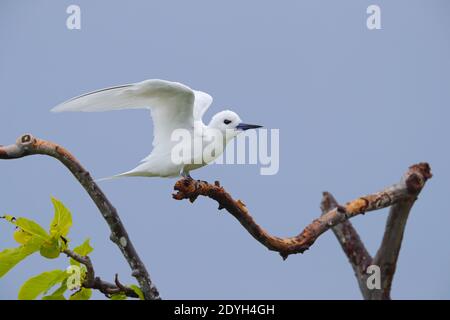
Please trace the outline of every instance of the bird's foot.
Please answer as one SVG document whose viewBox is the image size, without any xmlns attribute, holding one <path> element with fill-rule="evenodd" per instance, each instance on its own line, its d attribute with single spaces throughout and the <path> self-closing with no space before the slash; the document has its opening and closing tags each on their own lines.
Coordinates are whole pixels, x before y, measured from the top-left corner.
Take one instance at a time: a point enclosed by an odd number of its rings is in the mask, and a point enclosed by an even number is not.
<svg viewBox="0 0 450 320">
<path fill-rule="evenodd" d="M 205 181 L 195 180 L 188 174 L 182 174 L 182 179 L 175 184 L 174 189 L 179 192 L 172 195 L 174 199 L 180 200 L 183 199 L 189 199 L 191 203 L 196 200 L 198 196 L 201 192 L 200 191 L 202 188 L 202 184 L 207 185 L 209 184 Z"/>
<path fill-rule="evenodd" d="M 187 187 L 192 184 L 195 188 L 195 190 L 198 190 L 200 188 L 200 184 L 203 183 L 208 184 L 208 182 L 203 180 L 197 180 L 193 178 L 192 177 L 189 173 L 183 173 L 185 172 L 181 173 L 182 179 L 183 177 L 184 185 Z"/>
<path fill-rule="evenodd" d="M 210 184 L 206 181 L 200 180 L 195 180 L 190 177 L 184 177 L 175 183 L 174 189 L 176 192 L 172 194 L 173 198 L 177 200 L 188 199 L 192 203 L 197 199 L 199 195 L 210 196 L 211 192 L 216 193 L 225 193 L 225 191 L 218 181 L 215 181 L 214 184 Z M 242 207 L 246 206 L 239 199 L 238 205 Z M 226 208 L 220 202 L 219 209 Z"/>
<path fill-rule="evenodd" d="M 181 177 L 182 175 L 183 179 L 188 180 L 194 180 L 188 172 L 181 172 Z"/>
</svg>

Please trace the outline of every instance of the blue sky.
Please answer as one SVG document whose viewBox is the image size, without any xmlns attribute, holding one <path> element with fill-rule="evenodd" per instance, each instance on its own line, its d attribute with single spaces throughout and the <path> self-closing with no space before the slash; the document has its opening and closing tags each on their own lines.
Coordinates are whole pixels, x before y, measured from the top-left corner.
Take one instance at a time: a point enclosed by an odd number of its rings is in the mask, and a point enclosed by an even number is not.
<svg viewBox="0 0 450 320">
<path fill-rule="evenodd" d="M 211 94 L 215 101 L 204 117 L 207 122 L 214 113 L 226 108 L 237 111 L 244 121 L 280 130 L 280 171 L 274 176 L 261 176 L 257 165 L 215 165 L 193 172 L 194 177 L 210 181 L 219 180 L 233 196 L 244 201 L 257 222 L 274 235 L 289 236 L 297 234 L 320 213 L 321 191 L 331 191 L 341 203 L 398 181 L 409 165 L 422 161 L 430 162 L 434 174 L 414 207 L 408 222 L 391 295 L 399 299 L 446 299 L 450 298 L 449 214 L 447 205 L 450 155 L 448 150 L 450 86 L 450 3 L 446 1 L 363 1 L 359 0 L 337 1 L 128 1 L 20 1 L 2 0 L 0 4 L 0 81 L 2 101 L 0 108 L 0 144 L 9 144 L 25 132 L 60 143 L 72 151 L 95 178 L 130 170 L 151 151 L 152 124 L 145 110 L 136 110 L 90 114 L 51 114 L 49 109 L 68 98 L 103 87 L 156 78 L 178 81 Z M 163 298 L 210 299 L 228 298 L 297 299 L 360 299 L 360 293 L 351 268 L 332 233 L 324 234 L 305 255 L 293 255 L 285 261 L 259 244 L 228 214 L 217 211 L 217 204 L 208 199 L 200 199 L 194 204 L 171 200 L 174 179 L 137 179 L 118 180 L 101 185 L 118 211 Z M 126 262 L 108 238 L 108 228 L 84 191 L 62 165 L 45 156 L 0 162 L 1 212 L 32 218 L 46 226 L 52 219 L 51 195 L 60 199 L 73 211 L 74 223 L 70 239 L 75 246 L 89 236 L 95 249 L 92 256 L 98 276 L 111 280 L 117 271 L 125 284 L 134 282 Z M 31 275 L 66 266 L 66 259 L 48 261 L 37 255 L 29 258 L 0 280 L 0 299 L 15 299 L 20 285 Z M 355 218 L 353 222 L 372 255 L 381 241 L 387 210 Z M 381 7 L 382 30 L 369 31 L 366 26 L 366 7 L 375 3 Z M 74 3 L 81 7 L 82 30 L 68 30 L 65 25 L 67 7 Z M 11 226 L 0 222 L 0 248 L 15 246 Z"/>
</svg>

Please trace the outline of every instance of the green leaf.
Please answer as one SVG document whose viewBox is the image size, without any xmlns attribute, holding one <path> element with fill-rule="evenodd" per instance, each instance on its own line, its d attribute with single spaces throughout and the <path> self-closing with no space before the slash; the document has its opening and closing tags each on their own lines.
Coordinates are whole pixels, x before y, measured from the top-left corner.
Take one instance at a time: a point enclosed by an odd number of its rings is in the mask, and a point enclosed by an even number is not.
<svg viewBox="0 0 450 320">
<path fill-rule="evenodd" d="M 33 236 L 27 243 L 21 246 L 15 248 L 7 249 L 3 250 L 0 254 L 0 278 L 4 276 L 8 272 L 21 261 L 34 252 L 38 251 L 43 241 L 42 239 L 35 236 Z"/>
<path fill-rule="evenodd" d="M 43 297 L 42 300 L 66 300 L 66 298 L 64 296 L 64 294 L 67 289 L 67 280 L 64 280 L 61 284 L 61 286 L 51 294 Z"/>
<path fill-rule="evenodd" d="M 90 244 L 90 240 L 88 237 L 82 244 L 73 249 L 74 252 L 82 256 L 86 256 L 92 252 L 93 250 L 93 249 Z M 79 266 L 81 264 L 71 258 L 70 260 L 70 264 Z"/>
<path fill-rule="evenodd" d="M 18 300 L 32 300 L 37 298 L 40 294 L 44 294 L 48 291 L 55 285 L 65 280 L 68 276 L 67 271 L 59 270 L 52 270 L 54 271 L 45 272 L 33 277 L 29 279 L 24 283 L 20 289 L 18 296 Z"/>
<path fill-rule="evenodd" d="M 110 299 L 113 300 L 126 300 L 127 298 L 128 297 L 124 294 L 122 293 L 119 293 L 111 295 Z"/>
<path fill-rule="evenodd" d="M 136 285 L 133 284 L 129 286 L 139 297 L 140 300 L 144 300 L 144 295 L 141 289 Z"/>
<path fill-rule="evenodd" d="M 4 276 L 6 273 L 21 261 L 26 258 L 29 254 L 27 254 L 24 250 L 23 246 L 15 248 L 7 249 L 6 249 L 1 252 L 0 253 L 0 277 Z"/>
<path fill-rule="evenodd" d="M 29 233 L 18 227 L 17 227 L 13 235 L 14 239 L 20 244 L 25 244 L 29 242 L 33 236 L 33 235 Z"/>
<path fill-rule="evenodd" d="M 92 294 L 92 290 L 90 289 L 82 288 L 70 296 L 69 300 L 89 300 Z"/>
<path fill-rule="evenodd" d="M 54 217 L 51 223 L 50 228 L 50 233 L 53 237 L 58 238 L 61 236 L 66 237 L 72 225 L 72 217 L 70 211 L 66 208 L 62 202 L 52 197 L 51 199 L 54 207 Z"/>
<path fill-rule="evenodd" d="M 49 241 L 44 242 L 40 248 L 40 252 L 41 256 L 42 256 L 49 259 L 53 259 L 58 258 L 62 250 L 60 246 L 60 244 L 59 239 L 52 239 Z"/>
<path fill-rule="evenodd" d="M 88 237 L 82 244 L 73 249 L 74 252 L 82 256 L 86 256 L 94 250 L 90 244 L 90 240 Z"/>
<path fill-rule="evenodd" d="M 11 223 L 15 223 L 16 218 L 13 216 L 9 215 L 5 215 L 0 218 L 2 218 L 6 220 Z"/>
<path fill-rule="evenodd" d="M 8 221 L 20 228 L 24 231 L 30 234 L 38 237 L 44 240 L 46 240 L 50 239 L 50 237 L 47 233 L 39 224 L 32 220 L 25 218 L 17 218 L 17 219 L 9 215 L 5 215 L 4 218 Z"/>
</svg>

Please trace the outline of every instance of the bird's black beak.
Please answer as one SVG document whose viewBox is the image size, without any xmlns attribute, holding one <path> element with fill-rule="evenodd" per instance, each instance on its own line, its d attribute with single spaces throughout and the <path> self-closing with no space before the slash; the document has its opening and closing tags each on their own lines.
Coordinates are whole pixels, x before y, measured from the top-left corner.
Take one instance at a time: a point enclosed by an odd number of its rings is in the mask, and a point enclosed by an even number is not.
<svg viewBox="0 0 450 320">
<path fill-rule="evenodd" d="M 254 129 L 263 127 L 261 125 L 257 125 L 242 123 L 241 123 L 236 126 L 236 129 L 244 131 L 250 129 Z"/>
</svg>

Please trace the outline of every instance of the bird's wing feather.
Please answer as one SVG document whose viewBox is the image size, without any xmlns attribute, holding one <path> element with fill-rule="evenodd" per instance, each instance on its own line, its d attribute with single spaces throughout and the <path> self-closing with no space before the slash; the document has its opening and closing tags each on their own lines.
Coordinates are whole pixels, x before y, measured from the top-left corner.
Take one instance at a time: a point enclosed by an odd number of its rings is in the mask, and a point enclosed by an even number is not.
<svg viewBox="0 0 450 320">
<path fill-rule="evenodd" d="M 193 114 L 194 117 L 194 121 L 202 121 L 202 118 L 205 113 L 212 103 L 213 102 L 213 98 L 208 94 L 204 92 L 200 91 L 194 91 L 195 98 Z"/>
<path fill-rule="evenodd" d="M 153 146 L 156 148 L 160 146 L 168 145 L 173 130 L 181 128 L 188 129 L 192 129 L 194 121 L 194 106 L 195 94 L 193 90 L 183 84 L 156 79 L 152 79 L 137 83 L 108 88 L 85 94 L 67 101 L 55 107 L 52 111 L 57 112 L 75 111 L 94 112 L 125 109 L 142 108 L 146 108 L 150 109 L 153 120 L 154 128 L 154 135 Z M 201 97 L 205 97 L 204 93 Z"/>
</svg>

